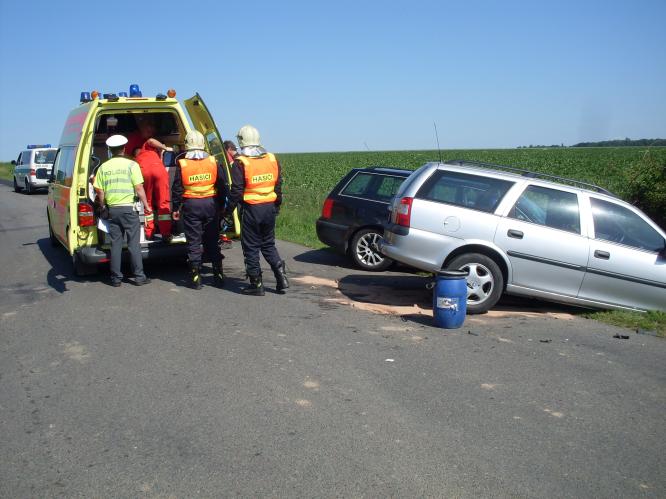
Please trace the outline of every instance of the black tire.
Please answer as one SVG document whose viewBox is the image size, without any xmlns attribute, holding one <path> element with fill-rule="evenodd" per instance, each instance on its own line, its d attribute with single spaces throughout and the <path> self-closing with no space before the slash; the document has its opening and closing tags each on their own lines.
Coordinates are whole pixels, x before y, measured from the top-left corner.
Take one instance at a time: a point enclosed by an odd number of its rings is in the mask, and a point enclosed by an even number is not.
<svg viewBox="0 0 666 499">
<path fill-rule="evenodd" d="M 72 257 L 74 272 L 77 277 L 89 276 L 97 273 L 97 267 L 94 265 L 88 265 L 82 262 L 78 254 L 79 253 L 74 253 Z"/>
<path fill-rule="evenodd" d="M 47 213 L 48 228 L 49 234 L 49 241 L 51 246 L 55 248 L 56 247 L 60 246 L 59 240 L 56 237 L 51 227 L 50 218 L 48 215 L 48 211 Z"/>
<path fill-rule="evenodd" d="M 16 177 L 13 177 L 14 191 L 18 193 L 22 191 L 22 190 L 21 186 L 20 188 L 16 180 Z"/>
<path fill-rule="evenodd" d="M 469 273 L 467 280 L 468 293 L 467 306 L 467 313 L 471 315 L 485 313 L 495 305 L 503 293 L 504 287 L 504 280 L 502 272 L 498 264 L 491 258 L 485 255 L 476 253 L 469 253 L 460 255 L 449 262 L 446 267 L 448 269 L 463 270 Z"/>
<path fill-rule="evenodd" d="M 361 269 L 369 271 L 382 271 L 388 268 L 394 261 L 380 253 L 376 245 L 378 241 L 383 235 L 381 231 L 377 229 L 369 228 L 357 231 L 352 238 L 349 249 L 350 256 L 354 263 Z"/>
<path fill-rule="evenodd" d="M 25 194 L 30 195 L 34 192 L 33 191 L 31 186 L 26 177 L 25 182 Z"/>
</svg>

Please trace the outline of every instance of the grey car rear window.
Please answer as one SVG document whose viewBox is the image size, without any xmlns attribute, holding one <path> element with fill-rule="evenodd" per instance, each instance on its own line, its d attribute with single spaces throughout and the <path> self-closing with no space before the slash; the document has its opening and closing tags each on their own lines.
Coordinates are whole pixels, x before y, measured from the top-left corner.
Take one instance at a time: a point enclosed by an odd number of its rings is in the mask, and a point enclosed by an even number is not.
<svg viewBox="0 0 666 499">
<path fill-rule="evenodd" d="M 490 213 L 495 211 L 501 200 L 514 183 L 510 181 L 456 172 L 437 170 L 423 185 L 416 194 L 416 198 L 445 203 Z"/>
<path fill-rule="evenodd" d="M 391 200 L 406 177 L 372 173 L 365 173 L 361 172 L 354 176 L 342 190 L 341 195 L 356 197 L 387 202 Z"/>
</svg>

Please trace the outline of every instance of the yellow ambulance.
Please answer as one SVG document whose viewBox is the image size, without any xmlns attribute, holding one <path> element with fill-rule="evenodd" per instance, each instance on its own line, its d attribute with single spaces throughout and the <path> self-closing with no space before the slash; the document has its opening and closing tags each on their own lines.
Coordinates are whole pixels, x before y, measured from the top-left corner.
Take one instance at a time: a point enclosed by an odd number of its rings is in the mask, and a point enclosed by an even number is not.
<svg viewBox="0 0 666 499">
<path fill-rule="evenodd" d="M 129 135 L 138 133 L 138 117 L 149 115 L 155 126 L 155 138 L 174 149 L 174 153 L 165 153 L 163 160 L 172 180 L 177 161 L 184 153 L 184 138 L 191 129 L 199 130 L 205 136 L 208 153 L 214 156 L 223 167 L 230 185 L 230 171 L 221 136 L 206 106 L 198 94 L 183 101 L 189 119 L 178 101 L 174 90 L 151 97 L 144 97 L 138 85 L 132 84 L 127 92 L 112 94 L 101 94 L 96 91 L 81 93 L 80 104 L 69 113 L 63 129 L 48 185 L 47 215 L 50 241 L 53 246 L 63 245 L 71 256 L 75 273 L 81 275 L 95 273 L 99 264 L 110 261 L 110 245 L 107 236 L 93 209 L 94 191 L 90 182 L 97 167 L 108 158 L 106 139 L 113 134 Z M 143 259 L 178 257 L 185 255 L 185 237 L 174 237 L 169 241 L 158 238 L 147 240 L 142 236 L 141 244 Z M 240 224 L 235 212 L 230 224 L 221 231 L 229 237 L 238 237 Z"/>
</svg>

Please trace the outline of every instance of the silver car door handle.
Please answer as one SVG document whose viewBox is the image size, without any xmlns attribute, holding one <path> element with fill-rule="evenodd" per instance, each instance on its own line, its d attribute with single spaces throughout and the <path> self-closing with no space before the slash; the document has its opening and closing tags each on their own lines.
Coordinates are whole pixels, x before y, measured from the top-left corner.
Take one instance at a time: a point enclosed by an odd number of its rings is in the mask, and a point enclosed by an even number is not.
<svg viewBox="0 0 666 499">
<path fill-rule="evenodd" d="M 509 229 L 507 233 L 507 236 L 511 238 L 522 239 L 524 235 L 525 234 L 521 231 L 512 229 Z"/>
<path fill-rule="evenodd" d="M 610 258 L 610 253 L 605 251 L 597 250 L 595 250 L 594 255 L 594 257 L 601 259 L 609 260 Z"/>
</svg>

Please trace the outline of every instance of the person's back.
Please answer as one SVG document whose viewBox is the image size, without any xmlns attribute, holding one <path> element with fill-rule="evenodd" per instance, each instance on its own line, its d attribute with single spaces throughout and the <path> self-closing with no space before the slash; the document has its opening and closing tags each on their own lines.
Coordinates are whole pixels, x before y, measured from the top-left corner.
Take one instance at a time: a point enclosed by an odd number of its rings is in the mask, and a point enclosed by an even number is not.
<svg viewBox="0 0 666 499">
<path fill-rule="evenodd" d="M 115 156 L 103 163 L 98 169 L 95 178 L 95 186 L 104 190 L 106 203 L 109 207 L 114 206 L 130 206 L 134 203 L 135 195 L 134 184 L 132 180 L 133 173 L 132 166 L 137 164 L 128 158 L 120 156 Z"/>
<path fill-rule="evenodd" d="M 275 156 L 264 149 L 261 145 L 258 131 L 249 124 L 240 129 L 237 135 L 241 149 L 234 163 L 230 196 L 227 212 L 231 213 L 236 206 L 242 203 L 243 209 L 241 239 L 246 266 L 246 272 L 250 280 L 250 285 L 243 289 L 243 293 L 260 296 L 265 295 L 259 258 L 260 252 L 272 268 L 276 279 L 276 290 L 282 294 L 289 286 L 285 270 L 285 263 L 280 257 L 275 244 L 275 218 L 282 200 L 281 191 L 281 168 Z"/>
</svg>

